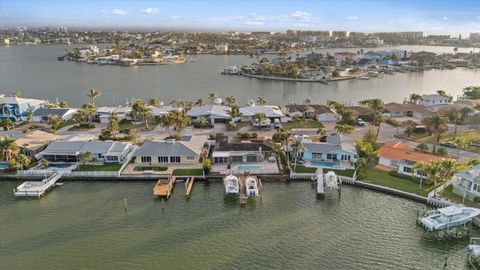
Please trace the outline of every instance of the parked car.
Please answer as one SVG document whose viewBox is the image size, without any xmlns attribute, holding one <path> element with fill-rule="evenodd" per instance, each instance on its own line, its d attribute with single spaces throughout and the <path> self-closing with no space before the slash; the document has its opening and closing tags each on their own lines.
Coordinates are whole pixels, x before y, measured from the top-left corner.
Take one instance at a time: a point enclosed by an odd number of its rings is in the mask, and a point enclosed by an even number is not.
<svg viewBox="0 0 480 270">
<path fill-rule="evenodd" d="M 359 126 L 365 126 L 365 123 L 363 119 L 359 118 L 356 120 L 356 124 Z"/>
<path fill-rule="evenodd" d="M 279 119 L 275 119 L 274 122 L 274 127 L 275 129 L 279 129 L 282 128 L 282 127 L 281 123 Z"/>
<path fill-rule="evenodd" d="M 457 148 L 457 145 L 455 143 L 451 142 L 444 142 L 439 144 L 442 146 L 443 146 L 451 148 Z"/>
</svg>

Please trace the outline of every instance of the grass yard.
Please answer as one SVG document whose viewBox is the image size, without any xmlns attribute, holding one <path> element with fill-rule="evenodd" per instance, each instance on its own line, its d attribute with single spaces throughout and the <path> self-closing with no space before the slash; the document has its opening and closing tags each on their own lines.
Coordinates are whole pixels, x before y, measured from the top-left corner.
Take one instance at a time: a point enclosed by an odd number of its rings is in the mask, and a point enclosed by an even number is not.
<svg viewBox="0 0 480 270">
<path fill-rule="evenodd" d="M 203 174 L 203 170 L 202 168 L 199 168 L 195 169 L 175 169 L 173 172 L 173 176 L 202 176 Z"/>
<path fill-rule="evenodd" d="M 373 168 L 366 168 L 366 180 L 362 180 L 362 181 L 380 185 L 404 191 L 421 195 L 425 197 L 432 188 L 432 186 L 426 187 L 422 186 L 422 190 L 419 190 L 419 184 L 415 182 L 405 179 L 393 176 L 386 172 Z"/>
<path fill-rule="evenodd" d="M 330 169 L 326 168 L 328 169 L 323 169 L 323 172 L 324 174 L 328 172 L 329 171 L 334 171 L 336 175 L 349 177 L 353 177 L 354 171 L 356 170 L 352 169 L 341 170 L 331 169 Z M 297 165 L 295 172 L 298 173 L 316 173 L 317 169 L 317 168 L 312 167 L 308 167 L 301 165 Z"/>
<path fill-rule="evenodd" d="M 138 166 L 134 168 L 134 171 L 149 171 L 147 170 L 154 171 L 165 171 L 169 168 L 166 167 L 156 166 Z"/>
<path fill-rule="evenodd" d="M 297 165 L 295 169 L 295 172 L 298 173 L 315 173 L 317 169 L 318 168 L 306 167 L 302 165 Z M 294 167 L 293 163 L 292 166 L 293 167 Z"/>
<path fill-rule="evenodd" d="M 309 119 L 307 119 L 307 120 L 299 122 L 295 122 L 295 121 L 292 122 L 282 123 L 283 128 L 286 129 L 306 128 L 314 128 L 312 129 L 324 128 L 324 125 L 320 122 Z"/>
<path fill-rule="evenodd" d="M 109 164 L 97 165 L 80 165 L 77 170 L 80 171 L 117 171 L 121 168 L 122 164 L 114 163 L 107 163 Z"/>
<path fill-rule="evenodd" d="M 469 143 L 473 142 L 480 143 L 480 131 L 470 130 L 468 131 L 458 131 L 457 133 L 457 137 L 460 136 L 464 137 L 467 142 Z M 420 143 L 431 143 L 434 141 L 434 137 L 427 134 L 413 134 L 410 138 L 410 139 Z M 443 136 L 442 137 L 441 142 L 444 142 L 453 141 L 453 138 L 454 132 L 448 132 Z M 475 152 L 476 153 L 480 153 L 480 147 L 470 146 L 467 149 L 467 151 Z"/>
<path fill-rule="evenodd" d="M 454 186 L 450 185 L 439 193 L 442 196 L 457 203 L 462 203 L 463 197 L 454 193 L 453 192 L 453 187 Z M 480 203 L 473 202 L 467 199 L 466 198 L 464 203 L 466 206 L 473 207 L 480 207 Z"/>
</svg>

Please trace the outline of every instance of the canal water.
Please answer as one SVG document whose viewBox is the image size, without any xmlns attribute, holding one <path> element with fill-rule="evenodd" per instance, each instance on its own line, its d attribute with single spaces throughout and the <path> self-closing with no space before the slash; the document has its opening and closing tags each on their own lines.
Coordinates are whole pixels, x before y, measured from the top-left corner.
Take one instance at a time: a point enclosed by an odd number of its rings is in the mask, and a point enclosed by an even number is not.
<svg viewBox="0 0 480 270">
<path fill-rule="evenodd" d="M 164 203 L 152 198 L 153 182 L 67 182 L 40 200 L 14 200 L 12 190 L 19 182 L 0 181 L 0 269 L 234 269 L 412 269 L 433 270 L 442 269 L 447 256 L 448 269 L 465 269 L 468 239 L 439 240 L 427 235 L 415 223 L 417 209 L 426 209 L 423 204 L 354 187 L 343 187 L 341 198 L 336 195 L 328 195 L 322 202 L 317 199 L 309 182 L 265 183 L 263 200 L 243 208 L 234 203 L 225 202 L 221 183 L 196 183 L 190 200 L 185 200 L 183 184 L 177 183 L 172 197 Z M 125 212 L 124 198 L 128 202 Z"/>
<path fill-rule="evenodd" d="M 185 64 L 175 65 L 130 67 L 89 65 L 84 63 L 64 62 L 57 61 L 57 56 L 64 54 L 65 49 L 74 47 L 74 45 L 49 45 L 45 46 L 20 46 L 0 47 L 0 90 L 7 93 L 18 90 L 28 97 L 67 100 L 72 106 L 78 106 L 87 100 L 87 93 L 90 88 L 98 88 L 103 94 L 96 100 L 97 104 L 107 105 L 120 104 L 133 97 L 145 98 L 156 97 L 167 102 L 177 98 L 186 98 L 194 100 L 200 97 L 206 98 L 209 92 L 216 92 L 221 97 L 234 95 L 241 104 L 245 104 L 248 100 L 261 96 L 267 97 L 274 104 L 284 104 L 294 102 L 302 102 L 307 98 L 319 103 L 324 103 L 328 100 L 337 100 L 355 104 L 360 100 L 370 98 L 383 98 L 386 102 L 401 101 L 411 93 L 431 93 L 441 89 L 456 97 L 467 86 L 480 84 L 480 70 L 469 70 L 465 68 L 458 68 L 454 70 L 434 70 L 390 75 L 386 75 L 382 78 L 373 78 L 369 80 L 354 80 L 335 82 L 326 85 L 319 83 L 307 83 L 272 81 L 241 77 L 221 75 L 220 70 L 231 65 L 241 66 L 259 60 L 243 55 L 201 55 L 193 56 L 197 61 L 192 63 L 189 55 Z M 397 46 L 399 47 L 375 48 L 375 50 L 384 50 L 399 49 L 413 51 L 453 52 L 453 47 L 413 46 Z M 357 52 L 358 48 L 353 49 L 333 49 L 317 50 L 323 53 L 347 50 Z M 462 52 L 470 52 L 473 48 L 458 48 Z"/>
</svg>

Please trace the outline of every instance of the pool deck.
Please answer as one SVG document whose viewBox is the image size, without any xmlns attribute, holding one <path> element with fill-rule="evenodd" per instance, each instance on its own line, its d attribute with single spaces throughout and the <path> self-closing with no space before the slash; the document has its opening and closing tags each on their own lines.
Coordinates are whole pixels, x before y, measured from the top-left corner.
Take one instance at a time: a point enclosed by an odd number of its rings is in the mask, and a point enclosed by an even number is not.
<svg viewBox="0 0 480 270">
<path fill-rule="evenodd" d="M 217 174 L 222 175 L 226 175 L 230 173 L 247 175 L 250 174 L 254 175 L 275 174 L 279 174 L 280 172 L 278 169 L 276 162 L 271 162 L 266 161 L 258 163 L 242 163 L 232 164 L 230 170 L 227 163 L 212 164 L 211 172 Z M 240 168 L 239 170 L 237 166 L 249 166 L 253 169 L 244 169 Z M 258 169 L 254 169 L 253 166 L 258 167 Z M 243 167 L 244 168 L 248 167 Z"/>
</svg>

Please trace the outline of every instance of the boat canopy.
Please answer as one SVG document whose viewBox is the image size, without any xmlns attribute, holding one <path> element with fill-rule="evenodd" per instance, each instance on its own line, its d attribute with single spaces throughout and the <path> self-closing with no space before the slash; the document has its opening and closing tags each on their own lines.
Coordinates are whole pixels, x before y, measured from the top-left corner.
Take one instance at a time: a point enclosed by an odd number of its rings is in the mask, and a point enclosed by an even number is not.
<svg viewBox="0 0 480 270">
<path fill-rule="evenodd" d="M 457 215 L 462 213 L 462 208 L 454 206 L 449 206 L 444 208 L 438 209 L 438 212 L 444 215 L 449 216 Z"/>
</svg>

